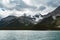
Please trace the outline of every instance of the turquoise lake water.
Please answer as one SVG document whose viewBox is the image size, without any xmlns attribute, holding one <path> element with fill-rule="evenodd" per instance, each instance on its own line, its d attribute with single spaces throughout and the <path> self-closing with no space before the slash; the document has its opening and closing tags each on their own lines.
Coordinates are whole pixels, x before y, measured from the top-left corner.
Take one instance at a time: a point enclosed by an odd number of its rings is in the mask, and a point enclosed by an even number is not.
<svg viewBox="0 0 60 40">
<path fill-rule="evenodd" d="M 60 40 L 60 31 L 33 31 L 29 30 L 31 31 L 26 30 L 16 31 L 18 30 L 11 31 L 13 30 L 9 31 L 0 31 L 0 40 Z"/>
</svg>

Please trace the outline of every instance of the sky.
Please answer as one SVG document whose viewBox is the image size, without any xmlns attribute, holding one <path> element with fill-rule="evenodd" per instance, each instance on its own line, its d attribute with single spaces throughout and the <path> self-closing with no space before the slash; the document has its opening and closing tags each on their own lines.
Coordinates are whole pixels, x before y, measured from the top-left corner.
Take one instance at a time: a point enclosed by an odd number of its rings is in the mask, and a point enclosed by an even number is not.
<svg viewBox="0 0 60 40">
<path fill-rule="evenodd" d="M 23 15 L 25 12 L 27 15 L 31 15 L 32 16 L 39 13 L 43 15 L 49 14 L 48 13 L 53 11 L 54 10 L 59 6 L 60 6 L 60 0 L 0 0 L 0 17 L 4 18 L 10 15 L 13 15 L 18 17 Z"/>
</svg>

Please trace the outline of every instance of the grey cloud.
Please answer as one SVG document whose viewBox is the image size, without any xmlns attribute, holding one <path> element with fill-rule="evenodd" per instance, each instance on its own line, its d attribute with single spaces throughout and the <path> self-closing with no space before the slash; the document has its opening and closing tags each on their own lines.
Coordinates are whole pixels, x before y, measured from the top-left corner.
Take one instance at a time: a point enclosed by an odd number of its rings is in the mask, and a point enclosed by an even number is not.
<svg viewBox="0 0 60 40">
<path fill-rule="evenodd" d="M 52 0 L 48 2 L 47 1 L 47 5 L 52 7 L 56 7 L 60 6 L 60 0 Z"/>
<path fill-rule="evenodd" d="M 0 8 L 3 8 L 4 7 L 3 4 L 0 4 Z"/>
<path fill-rule="evenodd" d="M 46 9 L 46 7 L 44 6 L 40 6 L 38 9 L 38 11 L 42 11 Z"/>
<path fill-rule="evenodd" d="M 4 5 L 0 3 L 0 8 L 3 8 L 7 10 L 14 10 L 12 9 L 21 10 L 28 9 L 33 11 L 36 10 L 37 7 L 35 6 L 28 5 L 22 0 L 16 0 L 12 1 L 10 0 L 10 2 L 12 5 L 16 4 L 16 6 L 12 8 L 8 8 L 4 6 Z M 60 0 L 33 0 L 35 1 L 32 0 L 33 2 L 37 4 L 38 2 L 40 5 L 41 1 L 43 3 L 41 4 L 48 3 L 45 5 L 50 7 L 51 6 L 52 7 L 56 7 L 60 5 Z M 41 7 L 39 7 L 38 11 L 44 11 L 42 10 L 46 9 L 46 6 L 45 8 L 43 4 Z"/>
<path fill-rule="evenodd" d="M 38 5 L 42 4 L 50 7 L 51 5 L 51 7 L 55 7 L 60 6 L 60 0 L 32 0 L 32 3 Z"/>
<path fill-rule="evenodd" d="M 17 5 L 16 5 L 15 9 L 18 10 L 27 9 L 25 8 L 30 9 L 32 9 L 30 10 L 35 9 L 38 7 L 27 5 L 24 3 L 25 4 Z"/>
<path fill-rule="evenodd" d="M 34 6 L 27 5 L 24 1 L 20 0 L 13 0 L 15 1 L 10 1 L 10 3 L 14 5 L 15 3 L 16 5 L 16 6 L 12 8 L 8 8 L 6 7 L 2 4 L 0 4 L 0 8 L 3 8 L 7 10 L 13 10 L 14 9 L 19 10 L 30 9 L 32 10 L 33 8 L 33 10 L 37 8 Z"/>
<path fill-rule="evenodd" d="M 22 1 L 19 2 L 21 2 L 20 5 L 16 5 L 15 9 L 19 10 L 27 8 L 28 9 L 37 9 L 35 8 L 37 7 L 28 5 Z"/>
</svg>

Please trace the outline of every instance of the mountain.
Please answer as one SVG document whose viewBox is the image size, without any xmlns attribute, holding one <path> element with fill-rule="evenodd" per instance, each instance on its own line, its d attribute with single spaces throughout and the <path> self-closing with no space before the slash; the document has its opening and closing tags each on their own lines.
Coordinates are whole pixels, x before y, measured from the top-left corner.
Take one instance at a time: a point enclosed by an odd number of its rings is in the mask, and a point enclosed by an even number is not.
<svg viewBox="0 0 60 40">
<path fill-rule="evenodd" d="M 3 17 L 0 17 L 0 21 L 2 18 Z"/>
<path fill-rule="evenodd" d="M 11 23 L 15 21 L 12 21 L 17 19 L 17 17 L 13 16 L 8 16 L 8 17 L 1 19 L 0 23 L 0 27 L 6 26 Z"/>
<path fill-rule="evenodd" d="M 52 16 L 60 16 L 60 6 L 58 7 L 52 12 L 51 13 Z"/>
<path fill-rule="evenodd" d="M 37 14 L 32 17 L 30 16 L 26 16 L 26 15 L 18 17 L 14 16 L 11 16 L 11 15 L 5 18 L 1 19 L 0 24 L 0 29 L 24 29 L 22 30 L 27 29 L 25 30 L 30 29 L 31 29 L 35 30 L 33 29 L 38 30 L 58 30 L 59 29 L 60 31 L 60 5 L 59 7 L 55 9 L 55 10 L 51 12 L 46 15 Z M 37 18 L 40 19 L 38 22 L 35 26 L 36 21 L 35 21 Z M 41 19 L 39 18 L 42 17 L 44 19 Z"/>
<path fill-rule="evenodd" d="M 18 17 L 14 16 L 8 16 L 8 17 L 1 19 L 0 24 L 0 28 L 6 28 L 4 27 L 9 28 L 7 27 L 12 28 L 24 28 L 27 27 L 25 28 L 32 27 L 33 26 L 35 21 L 34 22 L 33 18 L 25 16 Z"/>
<path fill-rule="evenodd" d="M 44 15 L 42 16 L 43 18 L 41 22 L 39 20 L 39 23 L 36 23 L 38 24 L 34 26 L 36 30 L 37 29 L 53 29 L 51 30 L 58 29 L 56 30 L 60 29 L 60 6 L 58 7 L 53 11 L 52 12 L 47 14 L 48 15 Z"/>
<path fill-rule="evenodd" d="M 51 16 L 52 16 L 53 20 L 54 18 L 55 17 L 60 16 L 60 6 L 58 7 L 53 11 L 49 13 L 46 15 L 42 15 L 43 18 L 47 18 Z"/>
</svg>

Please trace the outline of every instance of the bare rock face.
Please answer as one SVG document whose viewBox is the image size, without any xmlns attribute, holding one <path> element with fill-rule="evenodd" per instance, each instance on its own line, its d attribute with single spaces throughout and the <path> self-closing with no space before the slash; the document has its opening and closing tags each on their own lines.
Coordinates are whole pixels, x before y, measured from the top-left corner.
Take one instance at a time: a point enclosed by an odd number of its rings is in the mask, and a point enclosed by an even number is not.
<svg viewBox="0 0 60 40">
<path fill-rule="evenodd" d="M 58 7 L 52 12 L 51 11 L 52 16 L 60 16 L 60 6 Z"/>
<path fill-rule="evenodd" d="M 60 5 L 59 7 L 55 9 L 55 10 L 50 13 L 46 14 L 48 15 L 43 15 L 44 19 L 36 25 L 35 24 L 36 29 L 50 29 L 54 30 L 55 29 L 59 30 L 60 28 L 56 27 L 59 26 L 60 26 L 59 23 L 60 25 L 59 21 L 60 23 Z"/>
<path fill-rule="evenodd" d="M 53 16 L 53 19 L 56 19 L 57 16 L 60 16 L 60 6 L 58 7 L 52 12 L 51 13 L 52 18 Z"/>
<path fill-rule="evenodd" d="M 55 17 L 55 20 L 57 16 L 60 16 L 60 6 L 58 7 L 53 11 L 47 14 L 48 15 L 43 15 L 44 18 L 48 18 L 48 17 L 52 16 L 53 20 Z"/>
</svg>

